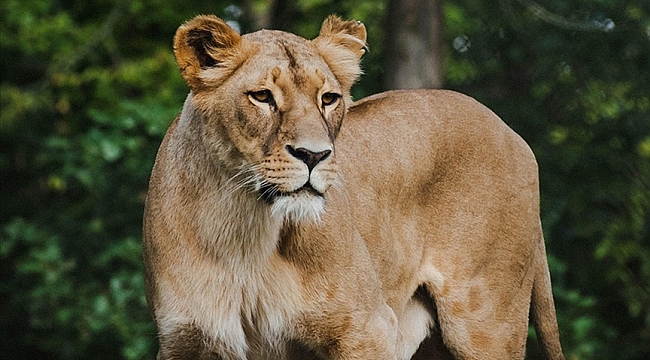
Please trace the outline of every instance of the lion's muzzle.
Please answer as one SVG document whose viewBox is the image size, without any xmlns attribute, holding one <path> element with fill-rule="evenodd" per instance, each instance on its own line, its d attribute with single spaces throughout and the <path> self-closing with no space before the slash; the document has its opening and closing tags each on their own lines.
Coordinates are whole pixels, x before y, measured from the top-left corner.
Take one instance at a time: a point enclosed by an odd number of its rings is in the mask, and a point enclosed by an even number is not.
<svg viewBox="0 0 650 360">
<path fill-rule="evenodd" d="M 265 182 L 259 187 L 260 199 L 271 205 L 272 212 L 277 216 L 295 221 L 310 220 L 318 220 L 324 208 L 325 199 L 324 195 L 331 183 L 331 162 L 332 148 L 322 146 L 320 151 L 311 150 L 304 146 L 285 145 L 285 152 L 295 165 L 300 164 L 300 171 L 292 166 L 294 170 L 286 173 L 286 183 L 282 186 L 269 182 Z M 300 183 L 295 183 L 298 178 L 302 179 Z M 285 186 L 293 182 L 294 186 Z"/>
<path fill-rule="evenodd" d="M 323 151 L 315 152 L 305 148 L 301 147 L 294 149 L 291 145 L 286 145 L 286 150 L 294 157 L 304 162 L 308 166 L 308 170 L 310 173 L 317 164 L 322 161 L 328 158 L 332 152 L 332 151 L 328 149 Z"/>
</svg>

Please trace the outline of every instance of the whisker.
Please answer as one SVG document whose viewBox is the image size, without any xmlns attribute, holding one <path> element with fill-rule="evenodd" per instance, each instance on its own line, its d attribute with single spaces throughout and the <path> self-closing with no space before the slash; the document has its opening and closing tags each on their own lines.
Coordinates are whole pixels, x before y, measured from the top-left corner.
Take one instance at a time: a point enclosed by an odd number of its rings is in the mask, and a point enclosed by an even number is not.
<svg viewBox="0 0 650 360">
<path fill-rule="evenodd" d="M 227 196 L 229 196 L 238 191 L 244 189 L 252 190 L 252 184 L 256 184 L 258 181 L 258 176 L 257 176 L 253 174 L 241 179 L 230 188 L 227 194 Z"/>
<path fill-rule="evenodd" d="M 240 190 L 259 183 L 261 176 L 257 171 L 260 167 L 259 165 L 254 165 L 252 166 L 242 166 L 238 172 L 236 173 L 225 182 L 219 190 L 220 191 L 226 191 L 225 196 L 230 196 L 234 193 Z"/>
<path fill-rule="evenodd" d="M 262 199 L 268 199 L 272 198 L 277 194 L 280 192 L 279 189 L 268 182 L 264 180 L 263 180 L 261 185 L 261 189 L 263 189 L 257 198 L 258 201 Z"/>
</svg>

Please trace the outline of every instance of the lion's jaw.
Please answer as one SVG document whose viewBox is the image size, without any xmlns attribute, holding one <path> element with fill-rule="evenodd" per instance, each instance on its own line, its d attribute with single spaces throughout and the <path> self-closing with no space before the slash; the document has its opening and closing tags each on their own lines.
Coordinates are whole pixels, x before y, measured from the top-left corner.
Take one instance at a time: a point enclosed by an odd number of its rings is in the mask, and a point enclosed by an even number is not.
<svg viewBox="0 0 650 360">
<path fill-rule="evenodd" d="M 321 214 L 324 212 L 325 206 L 324 196 L 311 194 L 307 191 L 301 191 L 294 194 L 280 196 L 275 199 L 271 207 L 272 216 L 277 219 L 288 220 L 292 222 L 319 222 Z"/>
</svg>

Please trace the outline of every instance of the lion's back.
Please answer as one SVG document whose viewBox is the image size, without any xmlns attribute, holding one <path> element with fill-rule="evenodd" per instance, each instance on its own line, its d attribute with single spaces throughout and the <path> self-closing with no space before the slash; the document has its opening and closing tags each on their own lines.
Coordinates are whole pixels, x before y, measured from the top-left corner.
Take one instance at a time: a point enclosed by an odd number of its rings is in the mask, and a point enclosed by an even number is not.
<svg viewBox="0 0 650 360">
<path fill-rule="evenodd" d="M 469 263 L 480 258 L 488 243 L 501 239 L 508 245 L 501 249 L 505 258 L 509 251 L 528 253 L 533 245 L 533 234 L 539 233 L 539 205 L 537 165 L 529 146 L 493 112 L 470 97 L 452 91 L 428 90 L 387 92 L 359 101 L 351 108 L 343 126 L 336 149 L 337 157 L 345 187 L 349 190 L 350 204 L 355 221 L 374 258 L 384 262 L 397 262 L 413 258 L 425 248 L 430 249 L 429 259 L 433 263 L 444 263 L 446 257 L 462 256 L 466 269 L 474 269 Z M 399 288 L 400 279 L 410 275 L 383 273 L 382 281 Z"/>
<path fill-rule="evenodd" d="M 480 179 L 497 181 L 500 185 L 507 180 L 508 186 L 528 184 L 537 180 L 537 165 L 533 154 L 526 142 L 489 109 L 469 96 L 446 90 L 401 90 L 381 93 L 358 101 L 350 108 L 337 143 L 339 162 L 345 179 L 362 183 L 367 182 L 402 188 L 414 186 L 421 190 L 422 182 L 440 181 L 445 179 L 459 183 L 465 182 L 472 183 Z"/>
</svg>

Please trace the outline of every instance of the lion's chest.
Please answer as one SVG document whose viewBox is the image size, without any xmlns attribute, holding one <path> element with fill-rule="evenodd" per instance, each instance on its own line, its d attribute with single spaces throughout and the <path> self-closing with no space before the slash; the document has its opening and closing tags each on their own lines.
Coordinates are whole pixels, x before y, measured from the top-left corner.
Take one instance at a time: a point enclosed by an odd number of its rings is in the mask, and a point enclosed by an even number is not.
<svg viewBox="0 0 650 360">
<path fill-rule="evenodd" d="M 291 334 L 295 317 L 300 312 L 301 294 L 298 284 L 298 278 L 291 267 L 279 259 L 274 259 L 263 265 L 240 267 L 223 266 L 216 264 L 185 264 L 192 269 L 185 269 L 182 273 L 192 275 L 179 278 L 172 275 L 165 279 L 170 284 L 161 288 L 172 289 L 162 296 L 161 306 L 157 310 L 162 331 L 172 331 L 180 326 L 190 324 L 200 329 L 206 341 L 213 349 L 228 349 L 224 356 L 244 359 L 259 357 L 251 354 L 251 349 L 277 349 Z M 166 314 L 175 314 L 165 318 Z"/>
</svg>

